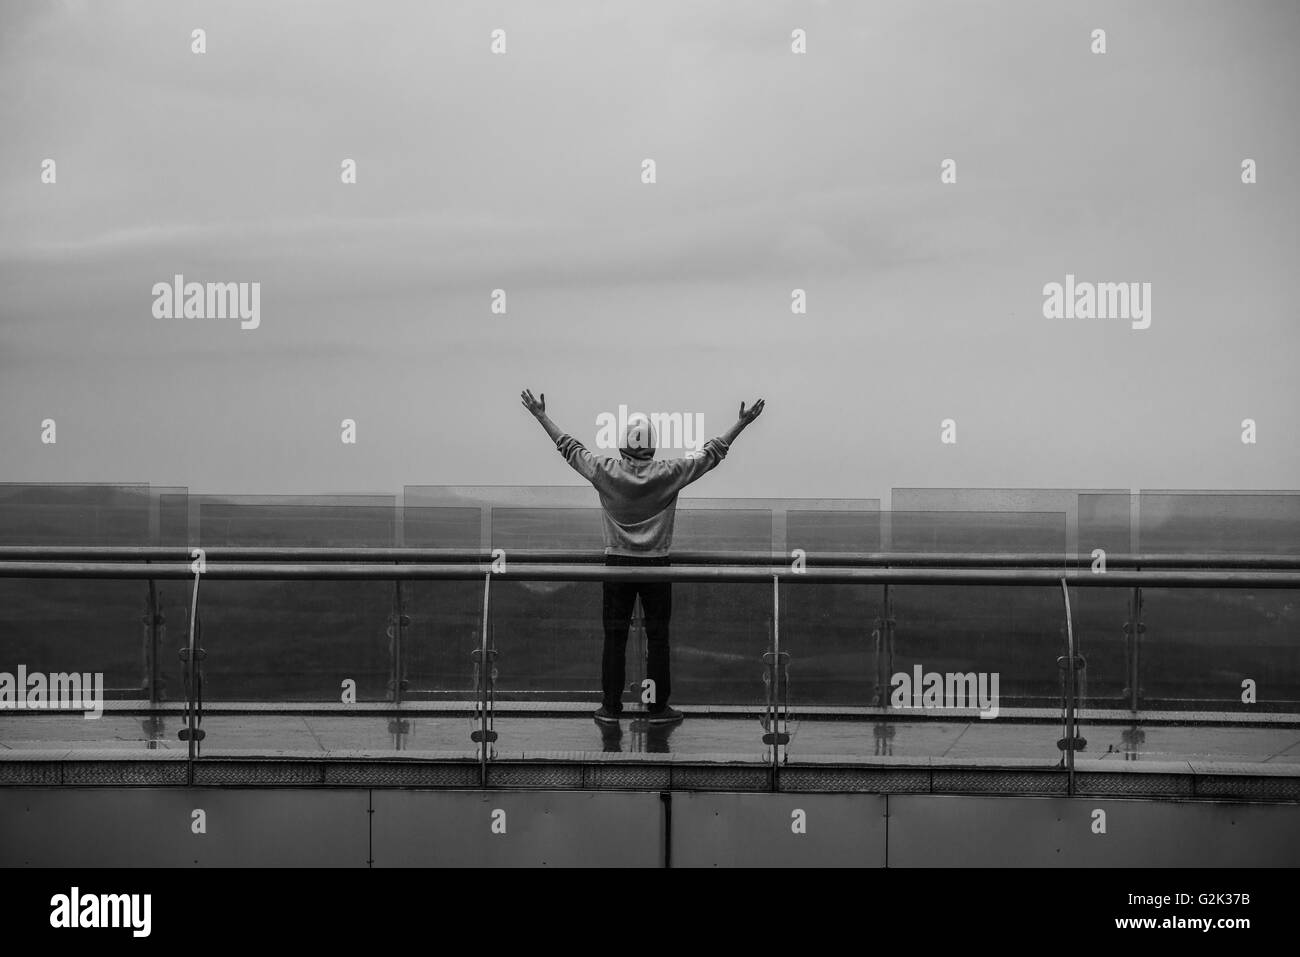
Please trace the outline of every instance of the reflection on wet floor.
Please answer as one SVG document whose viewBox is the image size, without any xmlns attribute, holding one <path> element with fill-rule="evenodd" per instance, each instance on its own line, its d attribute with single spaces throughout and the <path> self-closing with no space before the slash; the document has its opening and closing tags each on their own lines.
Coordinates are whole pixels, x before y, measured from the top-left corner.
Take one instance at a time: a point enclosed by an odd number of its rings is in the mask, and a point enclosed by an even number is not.
<svg viewBox="0 0 1300 957">
<path fill-rule="evenodd" d="M 651 725 L 643 718 L 634 718 L 614 725 L 599 725 L 603 753 L 620 753 L 626 751 L 634 753 L 658 753 L 667 754 L 673 752 L 669 745 L 669 739 L 681 724 L 663 725 Z M 627 730 L 626 737 L 623 730 L 626 724 Z"/>
<path fill-rule="evenodd" d="M 470 736 L 476 725 L 468 716 L 220 715 L 205 716 L 203 755 L 337 755 L 381 757 L 401 753 L 412 757 L 473 758 L 478 752 Z M 794 720 L 789 721 L 788 759 L 941 759 L 993 764 L 1004 760 L 1058 762 L 1061 728 L 1055 724 L 971 721 Z M 560 752 L 599 761 L 602 755 L 667 754 L 705 759 L 764 760 L 763 726 L 757 718 L 696 716 L 676 725 L 648 725 L 643 716 L 629 715 L 617 725 L 600 725 L 587 716 L 543 717 L 504 713 L 496 715 L 496 755 L 506 757 L 546 756 Z M 1281 765 L 1300 764 L 1300 729 L 1281 727 L 1174 726 L 1150 724 L 1139 726 L 1087 724 L 1081 730 L 1088 743 L 1080 757 L 1118 761 L 1177 761 Z M 183 723 L 179 714 L 153 717 L 106 715 L 91 722 L 77 715 L 7 715 L 0 717 L 0 757 L 18 758 L 23 751 L 149 750 L 183 752 L 187 745 L 176 736 Z"/>
</svg>

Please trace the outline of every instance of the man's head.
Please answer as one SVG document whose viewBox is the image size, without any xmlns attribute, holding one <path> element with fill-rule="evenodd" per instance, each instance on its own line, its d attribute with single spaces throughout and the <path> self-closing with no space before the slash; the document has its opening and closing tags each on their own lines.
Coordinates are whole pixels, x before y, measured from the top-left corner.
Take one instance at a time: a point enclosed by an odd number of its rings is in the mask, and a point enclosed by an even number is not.
<svg viewBox="0 0 1300 957">
<path fill-rule="evenodd" d="M 620 439 L 620 452 L 625 457 L 641 460 L 648 460 L 654 457 L 657 446 L 657 440 L 652 424 L 647 416 L 638 413 L 629 416 L 625 432 Z"/>
</svg>

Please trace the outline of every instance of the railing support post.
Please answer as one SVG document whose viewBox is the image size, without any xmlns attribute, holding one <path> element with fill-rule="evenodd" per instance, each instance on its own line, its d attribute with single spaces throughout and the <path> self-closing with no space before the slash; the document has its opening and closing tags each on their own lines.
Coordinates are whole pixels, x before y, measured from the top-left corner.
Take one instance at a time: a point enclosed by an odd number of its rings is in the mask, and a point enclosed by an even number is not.
<svg viewBox="0 0 1300 957">
<path fill-rule="evenodd" d="M 484 582 L 481 638 L 480 647 L 471 655 L 477 664 L 476 675 L 477 692 L 476 699 L 476 716 L 478 727 L 471 733 L 471 739 L 479 744 L 480 783 L 485 789 L 488 784 L 488 763 L 491 756 L 491 746 L 498 738 L 493 726 L 494 700 L 494 665 L 495 651 L 489 647 L 490 619 L 490 583 L 492 575 L 490 571 L 485 575 Z"/>
<path fill-rule="evenodd" d="M 629 729 L 631 735 L 630 749 L 633 753 L 646 751 L 648 732 L 648 708 L 643 701 L 645 683 L 648 678 L 648 640 L 645 613 L 640 593 L 635 596 L 630 625 L 631 631 L 636 637 L 636 659 L 638 663 L 640 676 L 627 684 L 621 697 L 626 712 L 630 714 Z M 657 702 L 660 689 L 655 687 L 655 698 Z M 632 700 L 626 700 L 629 692 Z"/>
<path fill-rule="evenodd" d="M 895 655 L 895 624 L 893 597 L 890 585 L 884 582 L 882 589 L 881 616 L 875 619 L 873 631 L 874 647 L 875 681 L 873 693 L 873 705 L 888 710 Z M 875 742 L 874 753 L 878 756 L 892 756 L 896 729 L 890 718 L 875 722 L 873 729 Z"/>
<path fill-rule="evenodd" d="M 187 780 L 191 787 L 194 783 L 195 761 L 199 753 L 199 743 L 206 734 L 200 727 L 202 718 L 202 669 L 199 662 L 206 655 L 199 643 L 199 632 L 200 626 L 198 614 L 199 590 L 201 573 L 196 571 L 194 575 L 187 646 L 180 649 L 179 655 L 184 665 L 186 692 L 185 727 L 180 730 L 179 737 L 187 742 Z"/>
<path fill-rule="evenodd" d="M 788 676 L 786 663 L 790 656 L 780 650 L 780 620 L 779 575 L 773 574 L 773 596 L 772 629 L 770 650 L 762 656 L 769 669 L 766 674 L 767 698 L 763 743 L 769 747 L 770 773 L 770 785 L 773 790 L 779 790 L 779 768 L 782 756 L 781 747 L 787 745 L 790 739 L 788 731 Z"/>
<path fill-rule="evenodd" d="M 1127 685 L 1126 691 L 1130 710 L 1135 714 L 1141 709 L 1141 652 L 1142 636 L 1145 632 L 1145 625 L 1142 620 L 1143 608 L 1142 590 L 1140 586 L 1134 586 L 1131 590 L 1129 606 L 1129 617 L 1124 627 L 1126 651 Z"/>
<path fill-rule="evenodd" d="M 152 705 L 161 701 L 159 647 L 160 629 L 162 618 L 158 605 L 158 592 L 156 580 L 150 579 L 147 584 L 148 588 L 145 598 L 145 614 L 142 618 L 143 628 L 143 661 L 142 691 Z"/>
<path fill-rule="evenodd" d="M 156 580 L 149 579 L 146 600 L 146 610 L 143 619 L 143 645 L 144 659 L 143 690 L 151 706 L 156 706 L 162 699 L 164 691 L 160 654 L 165 628 L 165 619 L 160 606 L 159 592 Z M 152 713 L 142 721 L 142 728 L 148 736 L 147 749 L 156 750 L 163 730 L 163 719 L 158 713 Z"/>
<path fill-rule="evenodd" d="M 404 631 L 410 620 L 405 610 L 402 582 L 398 579 L 395 583 L 394 603 L 393 612 L 390 618 L 390 679 L 392 702 L 399 707 L 403 701 L 406 684 L 404 664 Z"/>
<path fill-rule="evenodd" d="M 1075 751 L 1086 747 L 1086 740 L 1077 734 L 1078 673 L 1084 666 L 1084 659 L 1076 653 L 1076 646 L 1073 628 L 1071 607 L 1067 581 L 1063 577 L 1060 582 L 1064 600 L 1067 642 L 1067 656 L 1058 659 L 1058 665 L 1064 668 L 1065 705 L 1064 722 L 1064 736 L 1058 743 L 1058 748 L 1064 752 L 1064 760 L 1067 773 L 1067 795 L 1073 796 L 1075 792 Z"/>
<path fill-rule="evenodd" d="M 894 660 L 895 640 L 893 598 L 889 583 L 882 585 L 882 615 L 875 620 L 873 629 L 875 674 L 874 703 L 877 707 L 887 707 Z"/>
<path fill-rule="evenodd" d="M 410 723 L 403 717 L 401 709 L 407 684 L 404 663 L 404 633 L 411 620 L 406 613 L 402 583 L 400 579 L 395 581 L 393 608 L 386 633 L 389 639 L 390 672 L 389 681 L 389 696 L 394 706 L 395 714 L 389 722 L 389 731 L 392 736 L 395 750 L 403 750 L 406 738 L 410 730 Z"/>
</svg>

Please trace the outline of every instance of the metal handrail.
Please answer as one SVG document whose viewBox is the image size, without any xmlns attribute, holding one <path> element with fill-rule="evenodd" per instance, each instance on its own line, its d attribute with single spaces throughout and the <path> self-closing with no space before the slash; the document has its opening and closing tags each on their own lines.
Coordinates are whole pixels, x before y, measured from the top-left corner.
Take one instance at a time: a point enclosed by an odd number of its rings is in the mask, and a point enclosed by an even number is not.
<svg viewBox="0 0 1300 957">
<path fill-rule="evenodd" d="M 224 562 L 209 552 L 204 577 L 217 580 L 478 580 L 486 576 L 517 581 L 648 581 L 764 583 L 776 577 L 787 583 L 803 583 L 1045 586 L 1064 581 L 1075 587 L 1221 587 L 1300 588 L 1300 571 L 1124 569 L 1097 574 L 1088 569 L 923 567 L 899 568 L 818 566 L 796 569 L 783 565 L 754 566 L 722 565 L 611 566 L 567 563 L 517 563 L 500 572 L 487 563 L 448 564 L 360 562 L 283 563 Z M 29 561 L 0 561 L 0 578 L 134 579 L 188 579 L 193 573 L 188 563 Z"/>
<path fill-rule="evenodd" d="M 208 561 L 233 562 L 400 562 L 438 564 L 489 564 L 494 557 L 492 549 L 472 548 L 264 546 L 205 546 Z M 1071 565 L 1088 565 L 1091 558 L 1060 553 L 934 552 L 840 552 L 804 550 L 803 562 L 810 566 L 828 567 L 1061 568 Z M 1205 552 L 1180 554 L 1118 553 L 1106 554 L 1106 568 L 1199 569 L 1300 569 L 1300 554 L 1245 554 Z M 180 546 L 12 546 L 0 545 L 0 561 L 62 561 L 73 562 L 188 561 L 192 549 Z M 672 561 L 684 565 L 789 565 L 791 554 L 758 550 L 718 551 L 685 550 L 672 553 Z M 571 549 L 505 549 L 510 562 L 535 564 L 602 564 L 606 557 L 601 551 Z"/>
</svg>

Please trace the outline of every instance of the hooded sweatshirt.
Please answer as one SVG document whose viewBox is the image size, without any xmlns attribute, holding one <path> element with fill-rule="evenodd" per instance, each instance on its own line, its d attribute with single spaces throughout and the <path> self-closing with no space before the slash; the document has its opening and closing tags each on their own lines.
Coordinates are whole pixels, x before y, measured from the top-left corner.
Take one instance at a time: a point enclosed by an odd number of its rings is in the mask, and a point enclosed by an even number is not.
<svg viewBox="0 0 1300 957">
<path fill-rule="evenodd" d="M 643 420 L 640 424 L 630 424 L 621 445 L 620 458 L 592 456 L 578 440 L 567 434 L 561 435 L 556 443 L 558 451 L 574 469 L 595 487 L 602 505 L 605 554 L 650 558 L 668 556 L 671 546 L 678 493 L 720 463 L 730 449 L 722 438 L 709 439 L 700 451 L 679 459 L 655 461 L 655 437 L 649 423 Z"/>
</svg>

